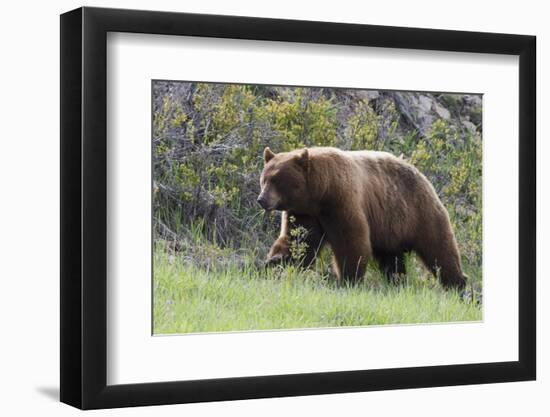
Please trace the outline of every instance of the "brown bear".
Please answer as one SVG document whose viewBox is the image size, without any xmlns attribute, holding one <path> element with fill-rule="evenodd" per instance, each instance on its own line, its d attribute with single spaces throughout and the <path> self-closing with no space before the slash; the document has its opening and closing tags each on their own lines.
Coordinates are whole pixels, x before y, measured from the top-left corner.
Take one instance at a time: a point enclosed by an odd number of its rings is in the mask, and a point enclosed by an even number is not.
<svg viewBox="0 0 550 417">
<path fill-rule="evenodd" d="M 316 147 L 275 154 L 268 147 L 264 151 L 265 165 L 260 178 L 261 191 L 257 202 L 266 210 L 283 210 L 280 235 L 273 245 L 268 256 L 268 263 L 276 263 L 289 259 L 289 218 L 293 216 L 295 226 L 302 226 L 307 229 L 307 250 L 302 263 L 309 266 L 325 243 L 330 246 L 334 255 L 334 268 L 338 280 L 355 283 L 363 277 L 369 259 L 374 258 L 389 279 L 405 272 L 404 254 L 414 250 L 429 269 L 437 276 L 445 287 L 464 288 L 467 276 L 462 272 L 460 255 L 447 212 L 427 178 L 409 163 L 386 152 L 370 151 L 344 151 L 329 147 Z"/>
</svg>

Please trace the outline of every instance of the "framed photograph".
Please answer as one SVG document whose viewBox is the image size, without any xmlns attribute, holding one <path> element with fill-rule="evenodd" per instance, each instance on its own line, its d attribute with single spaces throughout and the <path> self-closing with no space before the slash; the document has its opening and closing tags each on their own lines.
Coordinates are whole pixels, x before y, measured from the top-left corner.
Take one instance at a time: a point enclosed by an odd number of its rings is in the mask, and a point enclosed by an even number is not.
<svg viewBox="0 0 550 417">
<path fill-rule="evenodd" d="M 85 409 L 534 380 L 536 375 L 535 37 L 530 36 L 242 17 L 92 8 L 85 7 L 61 15 L 61 401 Z"/>
</svg>

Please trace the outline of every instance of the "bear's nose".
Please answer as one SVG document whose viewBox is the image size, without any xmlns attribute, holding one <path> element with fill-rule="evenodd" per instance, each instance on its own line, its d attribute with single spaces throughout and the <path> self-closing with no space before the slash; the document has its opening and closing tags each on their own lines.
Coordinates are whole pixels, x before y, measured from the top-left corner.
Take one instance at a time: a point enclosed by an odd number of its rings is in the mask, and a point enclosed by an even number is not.
<svg viewBox="0 0 550 417">
<path fill-rule="evenodd" d="M 264 196 L 260 195 L 257 199 L 258 204 L 263 208 L 266 209 L 267 203 L 267 202 Z"/>
</svg>

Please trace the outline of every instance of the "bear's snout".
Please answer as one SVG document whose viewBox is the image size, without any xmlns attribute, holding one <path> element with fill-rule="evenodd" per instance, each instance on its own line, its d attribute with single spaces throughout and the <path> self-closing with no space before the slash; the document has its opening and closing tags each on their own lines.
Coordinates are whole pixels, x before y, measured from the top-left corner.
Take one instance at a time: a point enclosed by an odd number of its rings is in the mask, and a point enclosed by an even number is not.
<svg viewBox="0 0 550 417">
<path fill-rule="evenodd" d="M 265 184 L 262 188 L 260 193 L 257 199 L 258 204 L 266 211 L 276 210 L 280 210 L 279 206 L 280 206 L 281 199 L 276 189 L 270 184 Z"/>
<path fill-rule="evenodd" d="M 269 209 L 268 208 L 268 204 L 267 200 L 263 194 L 260 194 L 260 195 L 257 199 L 258 204 L 265 210 Z"/>
</svg>

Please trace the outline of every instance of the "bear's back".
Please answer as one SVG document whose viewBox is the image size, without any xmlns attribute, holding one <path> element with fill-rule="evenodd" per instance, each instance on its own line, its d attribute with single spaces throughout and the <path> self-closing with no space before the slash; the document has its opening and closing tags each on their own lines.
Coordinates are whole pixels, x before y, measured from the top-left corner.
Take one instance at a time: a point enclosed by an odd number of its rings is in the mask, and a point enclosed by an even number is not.
<svg viewBox="0 0 550 417">
<path fill-rule="evenodd" d="M 418 230 L 424 224 L 432 221 L 433 216 L 439 217 L 445 210 L 431 183 L 418 169 L 401 157 L 397 157 L 386 151 L 347 151 L 343 154 L 358 167 L 356 177 L 362 184 L 364 206 L 371 228 L 373 243 L 387 250 L 395 249 L 394 245 L 400 245 L 404 242 L 414 240 Z"/>
<path fill-rule="evenodd" d="M 397 157 L 389 152 L 379 151 L 362 150 L 360 151 L 345 151 L 344 154 L 354 162 L 368 177 L 375 178 L 382 182 L 399 188 L 401 193 L 420 192 L 427 192 L 431 194 L 433 188 L 427 179 L 417 168 L 402 157 Z"/>
<path fill-rule="evenodd" d="M 342 172 L 347 171 L 349 175 L 369 188 L 368 193 L 372 197 L 372 193 L 376 194 L 377 200 L 394 199 L 406 200 L 409 206 L 420 199 L 439 199 L 431 183 L 417 168 L 402 157 L 397 157 L 389 152 L 369 150 L 344 151 L 333 147 L 312 147 L 310 151 L 311 157 L 320 160 L 331 160 L 340 168 Z"/>
</svg>

